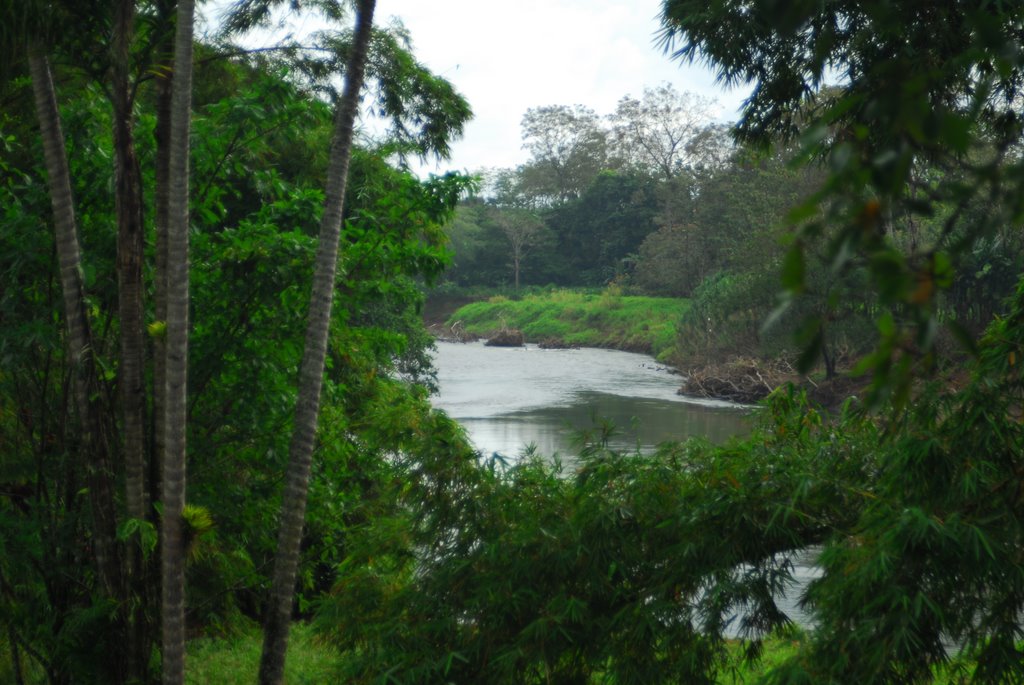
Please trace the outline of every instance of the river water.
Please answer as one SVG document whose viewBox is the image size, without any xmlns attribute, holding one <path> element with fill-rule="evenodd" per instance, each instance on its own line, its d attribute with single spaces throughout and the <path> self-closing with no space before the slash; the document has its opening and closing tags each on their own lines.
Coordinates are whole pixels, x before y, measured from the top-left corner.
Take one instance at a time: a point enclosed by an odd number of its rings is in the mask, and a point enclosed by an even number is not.
<svg viewBox="0 0 1024 685">
<path fill-rule="evenodd" d="M 596 419 L 610 420 L 617 429 L 610 443 L 614 448 L 651 450 L 661 442 L 701 435 L 716 442 L 749 431 L 750 409 L 726 402 L 683 397 L 675 394 L 681 380 L 647 355 L 590 348 L 570 350 L 544 350 L 533 345 L 517 348 L 488 347 L 481 343 L 438 343 L 435 359 L 440 390 L 433 403 L 463 425 L 477 448 L 487 455 L 497 452 L 506 457 L 519 456 L 527 445 L 534 444 L 540 454 L 572 456 L 575 436 L 582 430 L 594 429 Z"/>
<path fill-rule="evenodd" d="M 560 455 L 571 458 L 575 448 L 574 434 L 594 426 L 597 419 L 612 420 L 618 431 L 609 443 L 613 448 L 651 450 L 661 442 L 699 436 L 718 442 L 750 431 L 751 409 L 730 403 L 678 396 L 679 377 L 670 373 L 649 356 L 603 349 L 544 350 L 532 345 L 519 348 L 487 347 L 481 342 L 463 344 L 438 342 L 435 358 L 440 390 L 433 403 L 461 423 L 477 448 L 485 455 L 496 453 L 513 458 L 521 454 L 527 445 L 534 444 L 541 455 Z M 819 573 L 813 564 L 815 553 L 804 549 L 793 558 L 795 586 L 776 598 L 779 607 L 799 624 L 807 625 L 807 618 L 796 602 L 805 584 Z"/>
</svg>

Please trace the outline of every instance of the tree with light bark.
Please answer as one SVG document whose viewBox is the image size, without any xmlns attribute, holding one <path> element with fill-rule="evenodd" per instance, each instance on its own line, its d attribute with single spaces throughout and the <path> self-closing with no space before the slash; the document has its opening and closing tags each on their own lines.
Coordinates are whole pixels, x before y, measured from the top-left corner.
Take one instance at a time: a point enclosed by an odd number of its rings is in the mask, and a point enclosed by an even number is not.
<svg viewBox="0 0 1024 685">
<path fill-rule="evenodd" d="M 332 144 L 307 327 L 305 347 L 300 373 L 298 398 L 282 503 L 282 514 L 270 596 L 264 626 L 264 639 L 259 678 L 261 685 L 275 685 L 282 682 L 286 655 L 312 460 L 315 444 L 338 257 L 340 235 L 355 123 L 373 22 L 375 0 L 359 0 L 356 12 L 356 28 L 345 75 L 345 86 L 336 112 L 334 140 Z"/>
<path fill-rule="evenodd" d="M 652 172 L 665 179 L 670 179 L 682 173 L 684 169 L 702 166 L 717 166 L 721 160 L 721 139 L 715 135 L 716 128 L 713 124 L 716 106 L 714 100 L 689 92 L 680 93 L 668 82 L 653 88 L 645 88 L 640 99 L 628 95 L 620 99 L 614 113 L 609 116 L 611 127 L 610 142 L 615 155 L 629 165 Z"/>
</svg>

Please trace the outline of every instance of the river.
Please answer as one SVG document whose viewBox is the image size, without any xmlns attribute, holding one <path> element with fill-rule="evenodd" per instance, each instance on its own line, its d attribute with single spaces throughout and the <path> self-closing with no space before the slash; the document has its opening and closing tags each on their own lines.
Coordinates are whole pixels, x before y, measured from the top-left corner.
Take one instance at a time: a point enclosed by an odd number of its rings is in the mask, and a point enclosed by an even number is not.
<svg viewBox="0 0 1024 685">
<path fill-rule="evenodd" d="M 750 409 L 726 402 L 683 397 L 675 394 L 681 380 L 649 356 L 612 350 L 595 349 L 547 350 L 531 345 L 518 348 L 487 347 L 482 343 L 438 343 L 435 359 L 438 371 L 439 391 L 433 403 L 463 425 L 477 448 L 487 455 L 497 452 L 506 457 L 515 457 L 532 443 L 541 454 L 571 456 L 574 449 L 574 437 L 580 430 L 594 428 L 596 419 L 610 420 L 618 430 L 609 443 L 614 448 L 651 450 L 661 442 L 702 435 L 715 442 L 749 431 Z"/>
<path fill-rule="evenodd" d="M 651 450 L 661 442 L 700 435 L 716 442 L 750 431 L 750 408 L 731 403 L 677 396 L 680 380 L 649 356 L 604 349 L 544 350 L 532 345 L 519 348 L 487 347 L 481 342 L 463 344 L 438 342 L 435 358 L 440 390 L 433 403 L 461 423 L 476 447 L 487 456 L 496 453 L 513 458 L 521 454 L 525 446 L 534 444 L 540 454 L 571 457 L 575 448 L 573 436 L 582 429 L 593 428 L 595 419 L 610 419 L 619 431 L 609 443 L 613 448 Z M 795 586 L 776 598 L 779 607 L 800 625 L 807 625 L 809 619 L 796 604 L 801 590 L 818 572 L 813 563 L 815 553 L 805 549 L 793 558 Z"/>
</svg>

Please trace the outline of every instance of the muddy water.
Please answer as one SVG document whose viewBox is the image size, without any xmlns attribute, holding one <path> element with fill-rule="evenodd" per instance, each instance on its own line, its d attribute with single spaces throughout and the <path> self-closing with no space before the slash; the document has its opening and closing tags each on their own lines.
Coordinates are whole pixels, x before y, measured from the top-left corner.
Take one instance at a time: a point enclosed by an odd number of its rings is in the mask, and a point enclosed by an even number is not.
<svg viewBox="0 0 1024 685">
<path fill-rule="evenodd" d="M 531 345 L 520 348 L 485 347 L 482 343 L 438 343 L 436 358 L 440 391 L 433 403 L 464 425 L 475 445 L 486 454 L 497 452 L 510 458 L 520 454 L 527 445 L 534 444 L 541 453 L 571 456 L 578 433 L 595 427 L 595 421 L 609 420 L 617 429 L 610 443 L 616 448 L 649 450 L 662 442 L 700 435 L 716 442 L 749 431 L 750 409 L 729 403 L 682 397 L 675 393 L 681 381 L 646 355 L 601 349 L 543 350 Z"/>
</svg>

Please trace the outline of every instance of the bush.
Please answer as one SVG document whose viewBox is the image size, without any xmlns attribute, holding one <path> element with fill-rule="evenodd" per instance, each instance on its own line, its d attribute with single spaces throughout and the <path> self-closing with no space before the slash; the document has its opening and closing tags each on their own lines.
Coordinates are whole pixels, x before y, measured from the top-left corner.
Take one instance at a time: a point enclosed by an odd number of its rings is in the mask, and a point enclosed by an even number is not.
<svg viewBox="0 0 1024 685">
<path fill-rule="evenodd" d="M 755 654 L 763 637 L 788 622 L 772 598 L 789 577 L 789 555 L 849 525 L 862 500 L 849 486 L 873 470 L 869 451 L 860 448 L 874 433 L 869 423 L 861 423 L 842 439 L 796 395 L 779 394 L 767 413 L 769 422 L 749 440 L 718 448 L 699 441 L 665 446 L 654 455 L 612 453 L 604 447 L 609 427 L 595 431 L 572 467 L 531 457 L 513 466 L 464 460 L 414 468 L 406 486 L 408 510 L 362 528 L 333 594 L 321 604 L 318 619 L 321 630 L 345 654 L 346 680 L 375 683 L 386 677 L 403 683 L 585 683 L 600 675 L 618 683 L 713 683 L 729 658 L 727 631 L 742 631 Z"/>
</svg>

